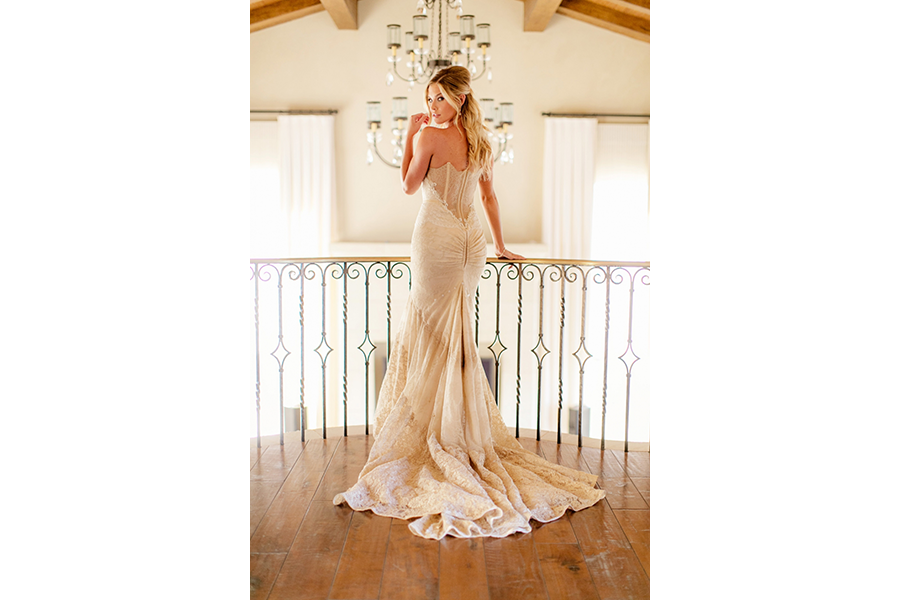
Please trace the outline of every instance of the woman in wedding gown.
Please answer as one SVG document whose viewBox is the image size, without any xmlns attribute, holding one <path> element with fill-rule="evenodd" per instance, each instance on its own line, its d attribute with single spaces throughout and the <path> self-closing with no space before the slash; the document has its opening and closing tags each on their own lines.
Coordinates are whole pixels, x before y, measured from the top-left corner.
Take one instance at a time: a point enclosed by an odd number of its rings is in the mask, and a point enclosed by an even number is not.
<svg viewBox="0 0 900 600">
<path fill-rule="evenodd" d="M 333 498 L 335 504 L 346 503 L 355 510 L 371 510 L 378 515 L 413 520 L 408 528 L 423 538 L 503 536 L 531 530 L 530 518 L 544 523 L 561 517 L 567 509 L 579 510 L 597 503 L 606 493 L 596 487 L 596 476 L 552 464 L 523 449 L 502 421 L 479 358 L 474 333 L 474 297 L 486 260 L 486 242 L 472 201 L 478 186 L 498 258 L 522 259 L 503 246 L 498 203 L 491 180 L 492 155 L 479 105 L 471 93 L 469 71 L 462 67 L 447 67 L 434 76 L 425 90 L 429 113 L 411 117 L 402 168 L 403 189 L 408 195 L 423 187 L 423 202 L 413 232 L 411 258 L 411 292 L 377 402 L 373 448 L 355 486 Z"/>
</svg>

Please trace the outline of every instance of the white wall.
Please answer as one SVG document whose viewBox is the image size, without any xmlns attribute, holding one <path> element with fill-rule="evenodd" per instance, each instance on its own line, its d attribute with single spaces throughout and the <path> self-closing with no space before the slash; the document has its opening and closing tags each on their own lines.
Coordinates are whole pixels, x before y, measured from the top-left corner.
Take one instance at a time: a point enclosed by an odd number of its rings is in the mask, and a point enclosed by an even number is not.
<svg viewBox="0 0 900 600">
<path fill-rule="evenodd" d="M 399 23 L 404 30 L 411 27 L 414 1 L 362 0 L 359 4 L 359 30 L 339 31 L 324 12 L 250 34 L 251 82 L 251 109 L 336 109 L 337 205 L 338 242 L 408 242 L 420 203 L 419 196 L 405 196 L 399 188 L 399 171 L 378 163 L 366 166 L 365 102 L 380 99 L 385 121 L 389 115 L 391 96 L 408 95 L 412 113 L 425 88 L 418 86 L 411 92 L 397 82 L 388 89 L 384 81 L 387 70 L 386 24 Z M 491 23 L 493 83 L 482 79 L 474 83 L 475 95 L 515 103 L 514 143 L 516 163 L 497 168 L 495 183 L 502 206 L 504 234 L 510 243 L 540 242 L 543 126 L 541 112 L 573 112 L 650 114 L 649 45 L 560 15 L 554 15 L 544 33 L 522 32 L 524 4 L 516 0 L 464 0 L 465 11 L 475 15 L 477 22 Z M 390 147 L 386 137 L 381 146 L 384 152 Z"/>
</svg>

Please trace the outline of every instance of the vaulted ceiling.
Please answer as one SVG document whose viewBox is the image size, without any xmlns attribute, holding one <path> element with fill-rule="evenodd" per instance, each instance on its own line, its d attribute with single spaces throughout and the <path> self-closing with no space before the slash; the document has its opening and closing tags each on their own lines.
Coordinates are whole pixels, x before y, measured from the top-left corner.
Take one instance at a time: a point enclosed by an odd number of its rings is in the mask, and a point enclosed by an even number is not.
<svg viewBox="0 0 900 600">
<path fill-rule="evenodd" d="M 542 32 L 555 12 L 644 42 L 650 42 L 650 0 L 522 0 L 524 5 L 523 16 L 523 31 Z M 250 31 L 253 32 L 326 10 L 338 29 L 358 29 L 357 0 L 259 0 L 250 4 Z"/>
</svg>

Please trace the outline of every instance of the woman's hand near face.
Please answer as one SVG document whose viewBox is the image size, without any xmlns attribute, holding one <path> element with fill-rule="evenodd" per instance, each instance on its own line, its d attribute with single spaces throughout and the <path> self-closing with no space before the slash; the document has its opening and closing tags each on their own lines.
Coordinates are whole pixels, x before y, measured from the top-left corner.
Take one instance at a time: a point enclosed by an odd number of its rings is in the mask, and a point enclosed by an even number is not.
<svg viewBox="0 0 900 600">
<path fill-rule="evenodd" d="M 417 113 L 410 118 L 410 122 L 407 134 L 407 137 L 410 138 L 416 134 L 423 126 L 428 124 L 429 120 L 429 115 L 422 113 Z"/>
</svg>

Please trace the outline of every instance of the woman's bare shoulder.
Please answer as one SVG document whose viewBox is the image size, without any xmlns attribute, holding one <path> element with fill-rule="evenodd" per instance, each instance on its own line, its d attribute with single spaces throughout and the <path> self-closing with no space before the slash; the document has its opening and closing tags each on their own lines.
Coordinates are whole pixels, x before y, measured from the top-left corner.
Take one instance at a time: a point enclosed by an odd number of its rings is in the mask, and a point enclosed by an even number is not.
<svg viewBox="0 0 900 600">
<path fill-rule="evenodd" d="M 441 143 L 443 139 L 441 133 L 442 130 L 432 127 L 423 127 L 417 134 L 419 144 L 423 143 L 423 142 L 429 145 L 433 145 Z"/>
</svg>

